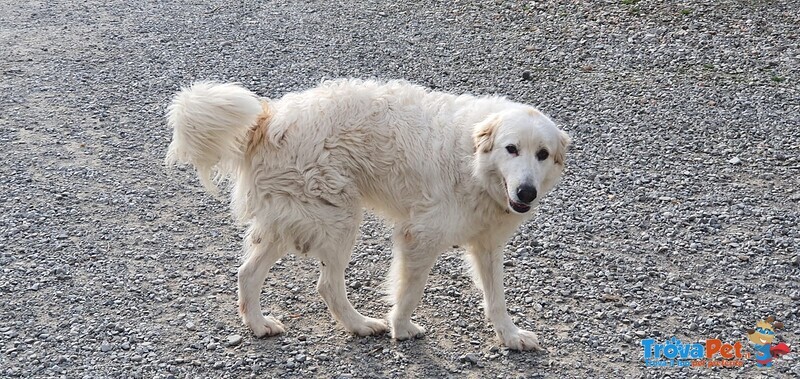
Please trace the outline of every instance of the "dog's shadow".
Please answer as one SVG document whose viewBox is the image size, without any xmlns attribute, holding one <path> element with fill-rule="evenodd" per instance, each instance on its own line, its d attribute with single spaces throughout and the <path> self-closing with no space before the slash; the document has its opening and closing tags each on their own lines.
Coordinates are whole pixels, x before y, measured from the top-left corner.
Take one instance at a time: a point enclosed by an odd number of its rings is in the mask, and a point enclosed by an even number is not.
<svg viewBox="0 0 800 379">
<path fill-rule="evenodd" d="M 388 333 L 375 336 L 359 337 L 348 334 L 339 328 L 334 322 L 319 324 L 314 316 L 296 320 L 299 325 L 287 329 L 287 333 L 279 336 L 258 339 L 251 335 L 251 343 L 245 349 L 269 359 L 263 373 L 278 369 L 287 369 L 282 375 L 303 377 L 311 371 L 314 377 L 422 377 L 456 377 L 473 376 L 482 377 L 496 372 L 529 375 L 547 367 L 548 352 L 519 352 L 500 347 L 491 327 L 487 324 L 466 334 L 453 330 L 450 320 L 428 320 L 428 333 L 422 338 L 395 342 Z M 320 306 L 319 314 L 326 310 Z M 298 361 L 299 355 L 303 356 L 302 361 Z"/>
<path fill-rule="evenodd" d="M 427 335 L 420 338 L 402 341 L 393 340 L 388 333 L 376 336 L 362 337 L 347 335 L 339 346 L 335 347 L 340 352 L 330 361 L 320 365 L 320 373 L 336 372 L 336 376 L 350 373 L 357 377 L 435 377 L 440 378 L 460 377 L 477 375 L 481 377 L 497 371 L 516 372 L 520 374 L 530 375 L 532 370 L 545 367 L 548 357 L 548 352 L 519 352 L 498 346 L 490 326 L 469 336 L 458 336 L 453 333 L 448 333 L 447 322 L 443 322 L 439 325 L 430 325 L 442 331 L 429 330 Z M 357 368 L 359 372 L 349 372 L 350 368 Z M 331 342 L 341 339 L 332 337 Z M 342 331 L 337 329 L 334 334 Z"/>
</svg>

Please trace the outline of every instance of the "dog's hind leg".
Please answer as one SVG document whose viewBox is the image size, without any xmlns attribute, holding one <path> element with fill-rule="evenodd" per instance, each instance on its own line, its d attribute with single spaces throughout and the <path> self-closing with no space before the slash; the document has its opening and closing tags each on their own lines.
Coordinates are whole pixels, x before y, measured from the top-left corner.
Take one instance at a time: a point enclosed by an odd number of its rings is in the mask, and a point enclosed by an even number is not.
<svg viewBox="0 0 800 379">
<path fill-rule="evenodd" d="M 244 324 L 250 328 L 256 336 L 260 337 L 276 335 L 285 332 L 284 327 L 280 321 L 270 316 L 265 317 L 262 312 L 260 302 L 261 289 L 271 267 L 282 257 L 286 254 L 286 248 L 281 242 L 269 240 L 264 234 L 257 232 L 258 228 L 251 227 L 244 242 L 245 246 L 245 260 L 238 270 L 239 311 Z"/>
<path fill-rule="evenodd" d="M 361 209 L 356 209 L 349 211 L 338 209 L 335 216 L 327 214 L 327 220 L 341 220 L 327 225 L 317 225 L 321 238 L 314 241 L 325 240 L 314 244 L 311 248 L 311 254 L 320 260 L 320 275 L 317 288 L 332 315 L 348 332 L 361 336 L 375 335 L 386 332 L 388 328 L 385 321 L 364 316 L 357 311 L 347 298 L 344 275 L 351 256 L 360 221 Z M 319 230 L 325 227 L 329 230 Z"/>
</svg>

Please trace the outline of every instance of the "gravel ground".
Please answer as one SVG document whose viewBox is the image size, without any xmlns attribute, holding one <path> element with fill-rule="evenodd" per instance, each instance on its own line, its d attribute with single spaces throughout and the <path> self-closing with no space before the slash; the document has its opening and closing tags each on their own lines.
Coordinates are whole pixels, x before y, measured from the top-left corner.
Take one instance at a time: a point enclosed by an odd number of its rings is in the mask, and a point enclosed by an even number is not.
<svg viewBox="0 0 800 379">
<path fill-rule="evenodd" d="M 578 377 L 800 377 L 800 232 L 800 53 L 798 33 L 800 6 L 796 1 L 649 1 L 425 2 L 389 5 L 372 2 L 225 2 L 139 1 L 34 2 L 6 0 L 0 13 L 0 143 L 6 157 L 0 169 L 0 301 L 0 376 L 7 377 Z M 499 347 L 480 306 L 480 294 L 468 278 L 458 250 L 446 253 L 435 267 L 416 319 L 430 331 L 425 339 L 396 343 L 387 336 L 355 339 L 336 327 L 315 290 L 316 263 L 289 256 L 280 262 L 269 279 L 269 309 L 289 327 L 285 336 L 256 340 L 237 319 L 235 282 L 242 228 L 232 224 L 227 205 L 204 193 L 190 169 L 169 177 L 161 163 L 170 135 L 162 116 L 171 93 L 195 79 L 237 81 L 271 98 L 340 76 L 398 78 L 452 92 L 497 93 L 539 106 L 575 138 L 564 180 L 507 246 L 506 278 L 510 310 L 521 326 L 536 331 L 549 354 L 518 353 Z M 773 314 L 787 326 L 777 334 L 795 350 L 769 369 L 745 368 L 644 368 L 641 338 L 744 341 L 743 330 Z M 348 274 L 350 298 L 366 315 L 380 316 L 389 311 L 378 290 L 390 259 L 389 227 L 368 214 Z"/>
</svg>

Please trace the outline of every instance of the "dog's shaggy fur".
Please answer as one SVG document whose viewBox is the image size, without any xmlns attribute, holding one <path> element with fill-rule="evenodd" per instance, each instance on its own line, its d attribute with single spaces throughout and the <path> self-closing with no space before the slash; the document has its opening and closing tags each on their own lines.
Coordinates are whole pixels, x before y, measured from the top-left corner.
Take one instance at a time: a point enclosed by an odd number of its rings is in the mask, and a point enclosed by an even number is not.
<svg viewBox="0 0 800 379">
<path fill-rule="evenodd" d="M 391 336 L 399 340 L 422 336 L 424 329 L 409 320 L 419 302 L 431 267 L 441 252 L 454 245 L 466 246 L 476 282 L 485 295 L 485 311 L 502 343 L 513 349 L 541 349 L 535 334 L 518 328 L 507 313 L 502 280 L 502 249 L 510 234 L 533 213 L 528 211 L 556 184 L 562 174 L 569 137 L 537 109 L 499 97 L 454 96 L 398 81 L 335 80 L 306 91 L 288 94 L 277 100 L 264 99 L 237 85 L 201 81 L 177 93 L 168 109 L 168 122 L 174 132 L 167 156 L 167 163 L 192 163 L 205 186 L 215 192 L 212 171 L 232 182 L 232 212 L 249 227 L 244 243 L 245 259 L 239 270 L 239 306 L 243 321 L 258 337 L 284 332 L 284 326 L 275 318 L 262 315 L 259 292 L 272 265 L 289 251 L 320 260 L 319 292 L 335 319 L 348 331 L 361 336 L 379 334 L 391 328 Z M 387 282 L 393 307 L 386 321 L 361 315 L 347 300 L 344 275 L 362 216 L 362 207 L 370 208 L 394 222 L 394 256 Z"/>
</svg>

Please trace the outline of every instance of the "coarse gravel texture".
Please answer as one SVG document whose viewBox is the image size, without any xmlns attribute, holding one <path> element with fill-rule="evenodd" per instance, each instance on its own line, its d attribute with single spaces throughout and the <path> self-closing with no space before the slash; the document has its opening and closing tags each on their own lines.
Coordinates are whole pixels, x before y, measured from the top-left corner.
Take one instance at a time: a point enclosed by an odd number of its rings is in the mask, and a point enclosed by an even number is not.
<svg viewBox="0 0 800 379">
<path fill-rule="evenodd" d="M 255 1 L 7 1 L 0 13 L 0 138 L 4 158 L 0 171 L 0 377 L 342 377 L 796 377 L 800 376 L 800 85 L 800 4 L 795 1 L 655 1 L 417 2 L 391 5 L 377 2 Z M 506 285 L 510 311 L 521 326 L 537 332 L 548 353 L 513 352 L 501 347 L 483 316 L 480 293 L 471 282 L 458 249 L 445 253 L 435 267 L 415 319 L 430 330 L 425 339 L 396 343 L 387 336 L 355 338 L 337 328 L 315 290 L 316 262 L 288 256 L 276 265 L 264 291 L 267 310 L 283 320 L 287 334 L 258 340 L 240 324 L 236 311 L 236 276 L 242 227 L 233 224 L 226 204 L 204 193 L 190 168 L 167 172 L 161 162 L 171 136 L 162 117 L 171 94 L 197 78 L 239 82 L 270 98 L 336 77 L 399 78 L 453 93 L 499 94 L 540 107 L 574 137 L 564 180 L 506 246 Z M 745 341 L 743 330 L 770 314 L 787 325 L 776 336 L 794 349 L 768 369 L 755 368 L 751 358 L 743 368 L 644 368 L 641 338 Z M 389 226 L 368 215 L 348 272 L 349 297 L 364 314 L 380 317 L 389 310 L 379 290 L 390 260 Z"/>
</svg>

